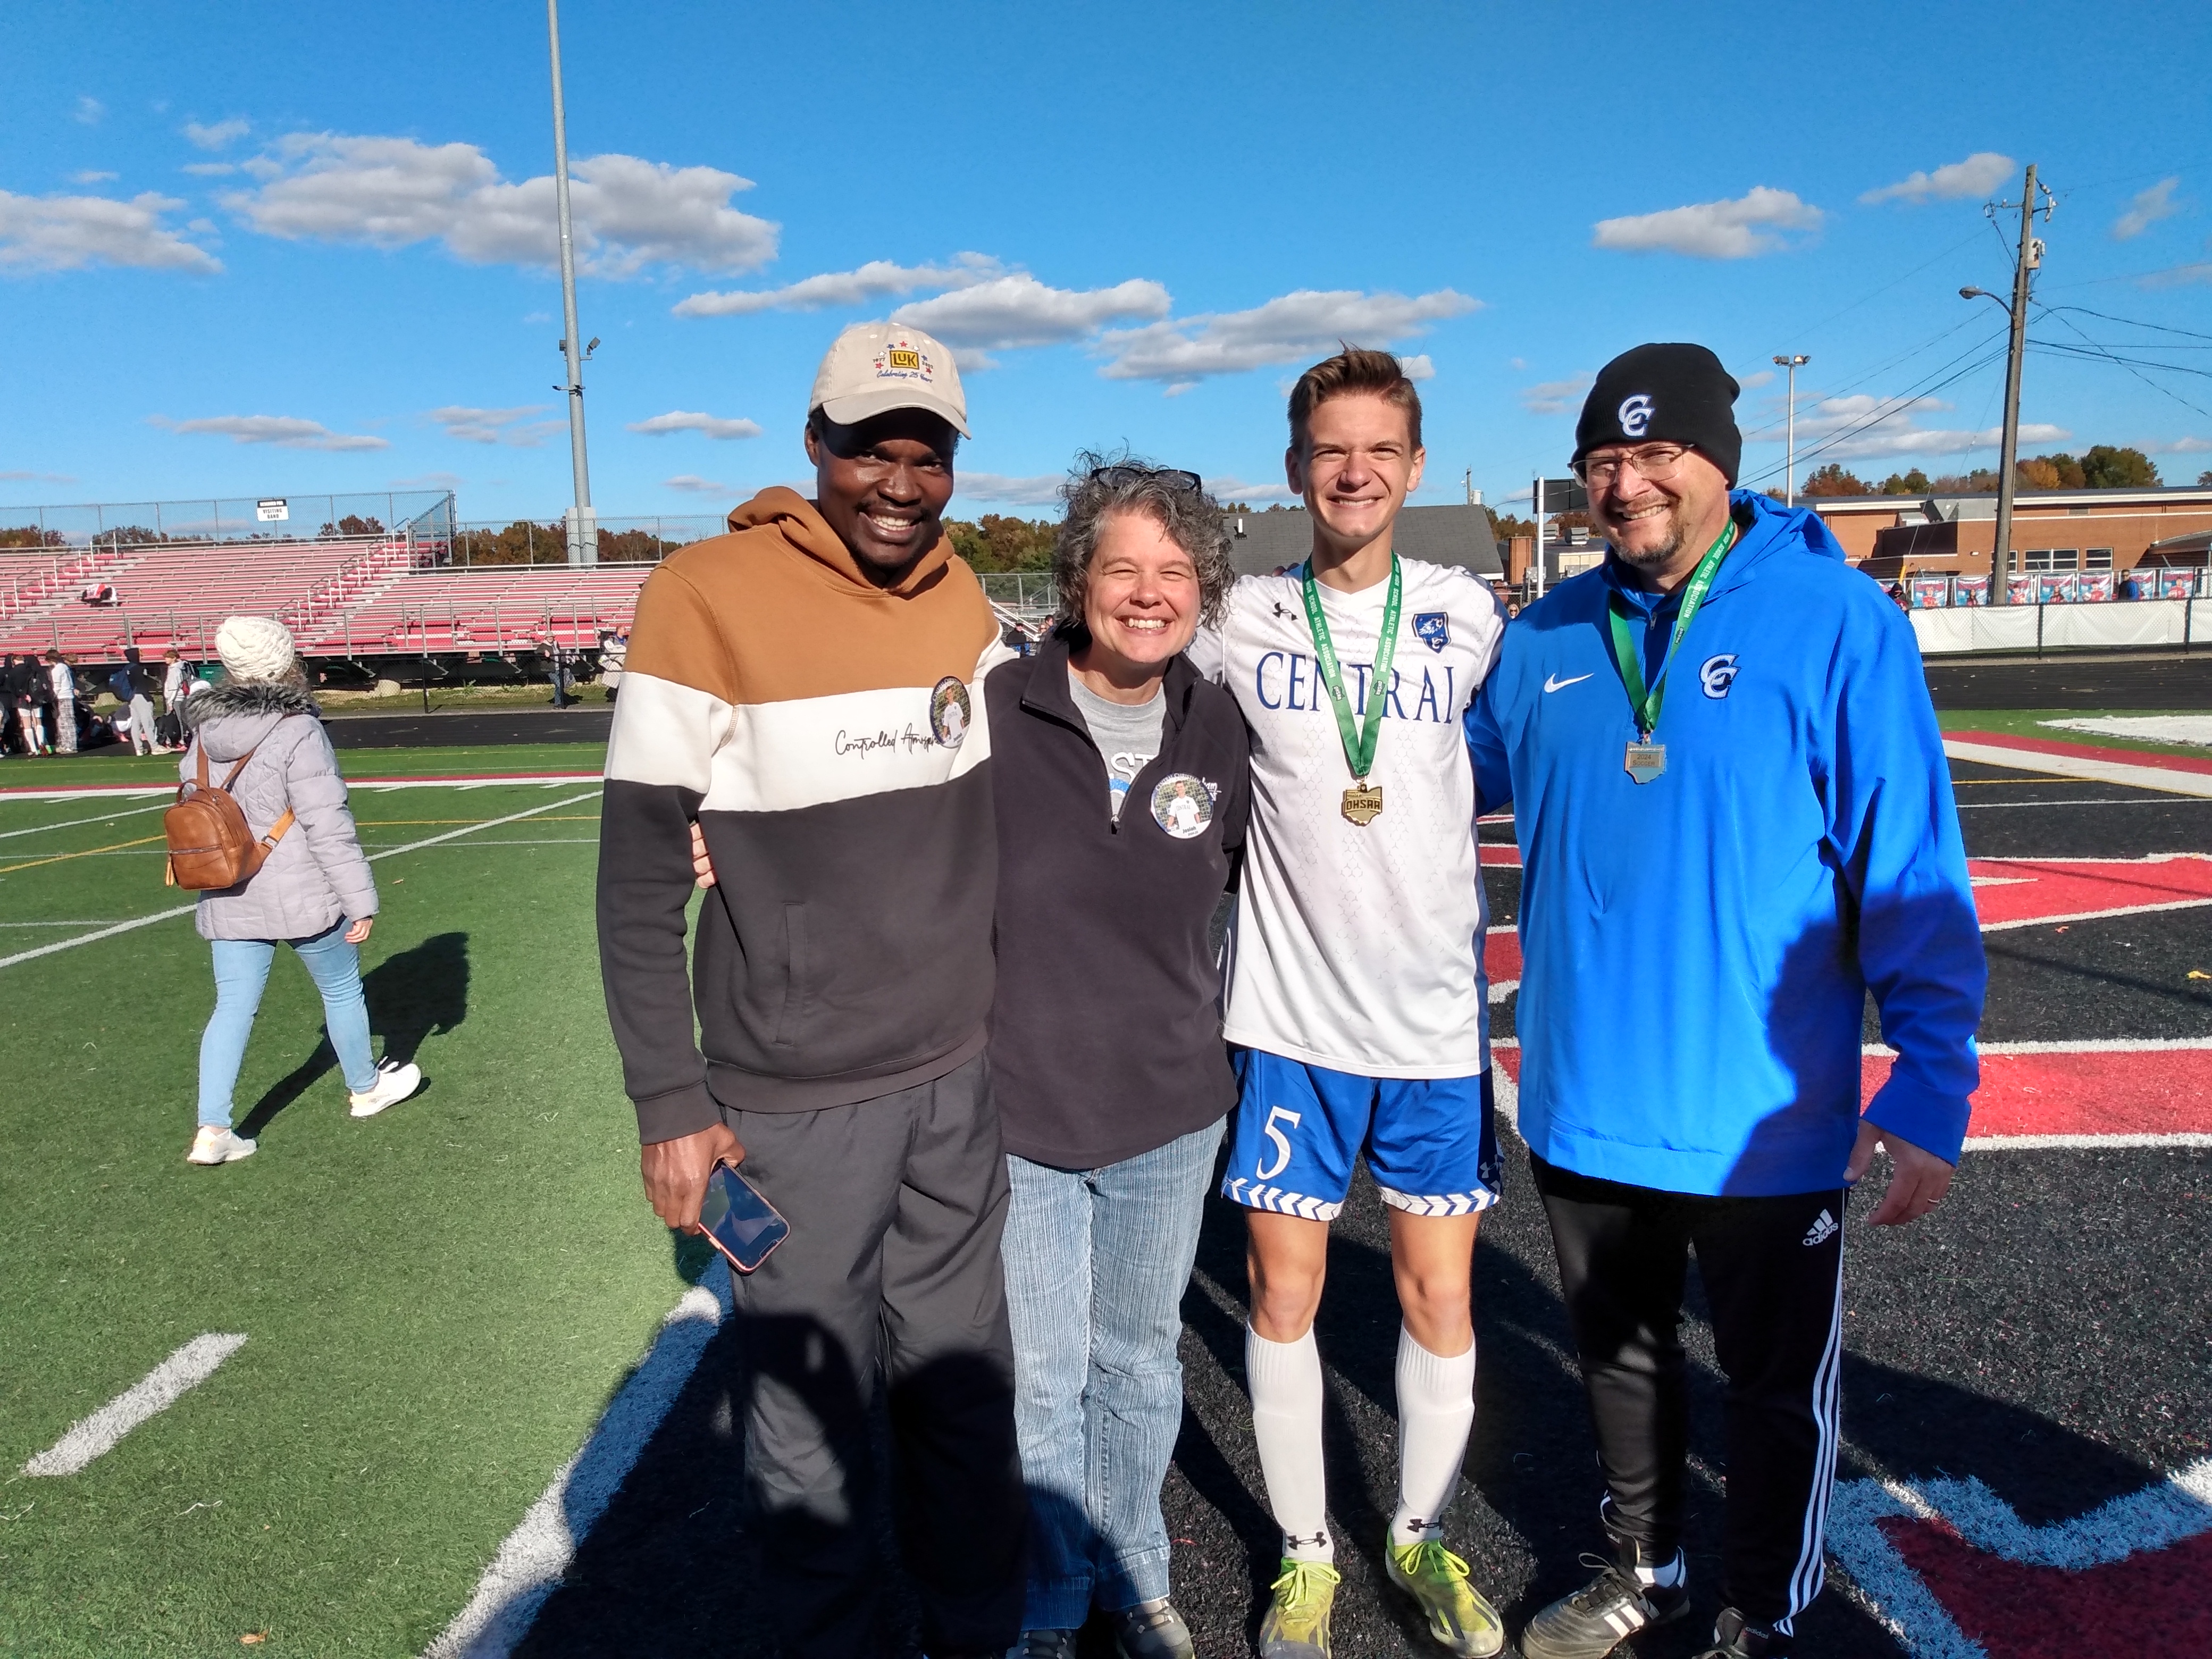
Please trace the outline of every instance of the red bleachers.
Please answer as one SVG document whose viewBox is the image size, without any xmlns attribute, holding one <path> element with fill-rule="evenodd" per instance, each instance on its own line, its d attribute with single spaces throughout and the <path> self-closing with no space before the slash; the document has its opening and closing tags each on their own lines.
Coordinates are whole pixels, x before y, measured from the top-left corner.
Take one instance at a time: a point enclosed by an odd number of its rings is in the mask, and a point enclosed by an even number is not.
<svg viewBox="0 0 2212 1659">
<path fill-rule="evenodd" d="M 424 555 L 398 537 L 203 544 L 165 543 L 66 556 L 0 556 L 0 653 L 58 649 L 73 659 L 117 660 L 129 644 L 153 657 L 173 644 L 193 659 L 212 658 L 214 632 L 227 617 L 244 612 L 277 616 L 298 634 L 312 631 Z M 116 604 L 86 605 L 78 595 L 93 582 L 112 585 Z"/>
<path fill-rule="evenodd" d="M 629 629 L 639 592 L 651 564 L 585 567 L 487 567 L 409 570 L 300 636 L 302 650 L 310 655 L 362 656 L 543 649 L 547 647 L 596 647 L 603 630 Z"/>
</svg>

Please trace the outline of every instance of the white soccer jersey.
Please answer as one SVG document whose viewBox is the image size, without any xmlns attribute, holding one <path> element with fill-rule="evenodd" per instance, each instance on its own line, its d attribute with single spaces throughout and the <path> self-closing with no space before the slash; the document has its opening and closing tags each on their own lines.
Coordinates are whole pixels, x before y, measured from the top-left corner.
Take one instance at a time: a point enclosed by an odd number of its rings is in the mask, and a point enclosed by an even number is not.
<svg viewBox="0 0 2212 1659">
<path fill-rule="evenodd" d="M 1234 695 L 1252 732 L 1253 818 L 1231 952 L 1224 1031 L 1229 1042 L 1375 1079 L 1471 1076 L 1488 1065 L 1486 988 L 1480 949 L 1487 914 L 1475 850 L 1474 778 L 1462 718 L 1500 647 L 1505 619 L 1490 588 L 1468 570 L 1401 559 L 1402 593 L 1397 641 L 1370 782 L 1382 789 L 1382 811 L 1364 829 L 1342 816 L 1342 793 L 1352 782 L 1330 701 L 1318 675 L 1298 577 L 1249 576 L 1233 586 L 1218 631 L 1202 631 L 1189 652 L 1194 664 Z M 1352 705 L 1364 721 L 1388 581 L 1348 594 L 1322 584 L 1318 590 Z"/>
</svg>

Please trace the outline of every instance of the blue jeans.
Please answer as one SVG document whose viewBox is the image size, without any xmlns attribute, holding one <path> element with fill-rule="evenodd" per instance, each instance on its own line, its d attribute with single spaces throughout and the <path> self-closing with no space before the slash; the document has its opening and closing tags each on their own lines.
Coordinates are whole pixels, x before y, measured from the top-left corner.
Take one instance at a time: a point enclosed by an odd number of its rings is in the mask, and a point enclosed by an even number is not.
<svg viewBox="0 0 2212 1659">
<path fill-rule="evenodd" d="M 276 940 L 211 940 L 217 1003 L 204 1033 L 200 1053 L 198 1121 L 202 1126 L 230 1127 L 234 1089 L 274 956 Z M 348 921 L 343 918 L 329 930 L 311 939 L 289 942 L 322 994 L 328 1036 L 349 1090 L 358 1092 L 374 1088 L 377 1078 L 356 947 L 343 938 Z"/>
<path fill-rule="evenodd" d="M 1012 1192 L 1002 1248 L 1016 1360 L 1018 1437 L 1030 1504 L 1030 1554 L 1024 1629 L 1079 1628 L 1094 1606 L 1116 1612 L 1168 1594 L 1170 1546 L 1159 1497 L 1182 1416 L 1180 1303 L 1193 1267 L 1204 1203 L 1224 1126 L 1218 1121 L 1150 1152 L 1101 1169 L 1069 1172 L 1007 1155 Z"/>
</svg>

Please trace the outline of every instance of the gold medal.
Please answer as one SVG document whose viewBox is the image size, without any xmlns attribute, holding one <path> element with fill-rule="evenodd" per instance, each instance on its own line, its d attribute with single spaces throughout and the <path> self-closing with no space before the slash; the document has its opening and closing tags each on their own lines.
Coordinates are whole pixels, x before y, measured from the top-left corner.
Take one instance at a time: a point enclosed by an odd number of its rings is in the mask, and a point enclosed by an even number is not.
<svg viewBox="0 0 2212 1659">
<path fill-rule="evenodd" d="M 1666 769 L 1666 745 L 1644 741 L 1627 744 L 1626 753 L 1626 768 L 1634 782 L 1640 785 L 1650 782 L 1661 775 Z"/>
<path fill-rule="evenodd" d="M 1341 810 L 1343 816 L 1356 826 L 1364 828 L 1382 811 L 1382 793 L 1379 785 L 1358 784 L 1345 790 L 1342 797 Z"/>
</svg>

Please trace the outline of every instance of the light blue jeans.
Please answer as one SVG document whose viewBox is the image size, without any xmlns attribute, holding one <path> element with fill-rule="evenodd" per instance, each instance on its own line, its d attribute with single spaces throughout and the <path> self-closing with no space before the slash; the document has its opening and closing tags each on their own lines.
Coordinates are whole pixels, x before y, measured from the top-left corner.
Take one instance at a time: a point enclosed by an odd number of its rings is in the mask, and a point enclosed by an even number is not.
<svg viewBox="0 0 2212 1659">
<path fill-rule="evenodd" d="M 202 1126 L 229 1127 L 232 1120 L 233 1092 L 275 953 L 276 940 L 211 940 L 217 1003 L 204 1033 L 200 1053 L 198 1121 Z M 343 938 L 349 921 L 342 918 L 328 932 L 309 939 L 289 942 L 321 993 L 328 1035 L 349 1090 L 358 1092 L 374 1088 L 377 1078 L 356 947 Z"/>
<path fill-rule="evenodd" d="M 1017 1371 L 1016 1425 L 1030 1508 L 1030 1551 L 1024 1629 L 1079 1628 L 1094 1607 L 1116 1612 L 1169 1594 L 1170 1551 L 1159 1497 L 1182 1416 L 1180 1303 L 1191 1271 L 1223 1124 L 1218 1121 L 1146 1153 L 1101 1169 L 1069 1172 L 1007 1155 L 1012 1191 L 1002 1247 Z"/>
</svg>

